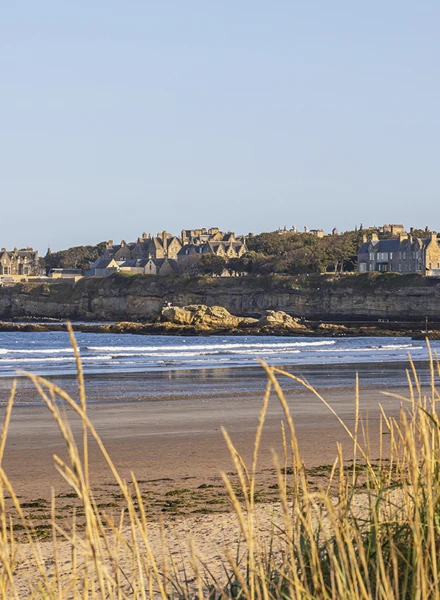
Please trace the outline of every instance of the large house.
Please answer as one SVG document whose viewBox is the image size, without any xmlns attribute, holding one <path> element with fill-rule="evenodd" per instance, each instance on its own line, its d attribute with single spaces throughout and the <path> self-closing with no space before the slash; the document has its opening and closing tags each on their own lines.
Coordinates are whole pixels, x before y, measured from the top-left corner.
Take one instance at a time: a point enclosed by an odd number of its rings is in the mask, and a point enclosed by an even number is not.
<svg viewBox="0 0 440 600">
<path fill-rule="evenodd" d="M 431 232 L 427 238 L 419 238 L 409 234 L 401 233 L 398 238 L 390 239 L 379 239 L 378 234 L 372 234 L 370 241 L 364 235 L 364 240 L 358 254 L 358 272 L 372 271 L 404 273 L 419 273 L 429 275 L 440 269 L 440 247 L 437 233 Z"/>
<path fill-rule="evenodd" d="M 18 250 L 15 248 L 11 251 L 7 251 L 5 248 L 1 248 L 0 253 L 0 276 L 9 276 L 13 277 L 26 276 L 38 276 L 42 275 L 44 270 L 41 267 L 38 254 L 38 251 L 29 248 Z"/>
</svg>

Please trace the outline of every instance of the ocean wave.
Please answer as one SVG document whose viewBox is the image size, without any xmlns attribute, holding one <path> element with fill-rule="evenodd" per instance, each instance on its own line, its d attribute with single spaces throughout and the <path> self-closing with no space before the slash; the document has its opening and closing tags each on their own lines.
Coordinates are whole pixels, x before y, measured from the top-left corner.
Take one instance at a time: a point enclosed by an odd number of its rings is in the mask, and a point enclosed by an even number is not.
<svg viewBox="0 0 440 600">
<path fill-rule="evenodd" d="M 14 363 L 36 363 L 59 362 L 70 362 L 73 364 L 75 361 L 74 355 L 70 357 L 52 357 L 30 358 L 4 358 L 0 359 L 0 365 Z M 82 362 L 87 361 L 112 360 L 112 355 L 100 355 L 102 356 L 86 357 L 81 358 Z"/>
<path fill-rule="evenodd" d="M 0 348 L 0 355 L 9 354 L 42 354 L 44 355 L 49 354 L 72 353 L 74 348 L 68 346 L 67 348 L 45 349 L 12 349 Z"/>
<path fill-rule="evenodd" d="M 417 346 L 410 344 L 393 344 L 387 345 L 383 344 L 385 345 L 371 346 L 369 347 L 372 349 L 380 349 L 378 350 L 385 349 L 422 349 L 425 347 L 421 346 Z"/>
<path fill-rule="evenodd" d="M 332 345 L 336 344 L 336 340 L 327 340 L 325 341 L 302 342 L 264 343 L 237 343 L 215 344 L 204 344 L 206 345 L 193 344 L 174 346 L 86 346 L 85 349 L 91 352 L 137 352 L 155 352 L 183 351 L 234 349 L 247 348 L 251 349 L 268 348 L 277 348 L 308 347 Z"/>
<path fill-rule="evenodd" d="M 423 346 L 415 346 L 409 344 L 405 345 L 394 345 L 372 346 L 367 347 L 363 348 L 346 348 L 324 349 L 318 350 L 315 352 L 326 353 L 337 353 L 342 352 L 346 353 L 367 352 L 371 353 L 377 351 L 402 350 L 424 350 Z"/>
</svg>

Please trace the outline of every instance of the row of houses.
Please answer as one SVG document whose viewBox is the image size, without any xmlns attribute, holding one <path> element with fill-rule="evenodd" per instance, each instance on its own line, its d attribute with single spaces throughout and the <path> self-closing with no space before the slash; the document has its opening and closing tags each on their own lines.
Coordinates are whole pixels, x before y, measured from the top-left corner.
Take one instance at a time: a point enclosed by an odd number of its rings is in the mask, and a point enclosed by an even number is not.
<svg viewBox="0 0 440 600">
<path fill-rule="evenodd" d="M 184 256 L 210 253 L 227 258 L 240 257 L 247 251 L 245 237 L 236 237 L 233 232 L 224 233 L 217 228 L 210 229 L 182 230 L 181 236 L 175 236 L 165 231 L 154 236 L 144 233 L 135 242 L 127 243 L 123 240 L 116 246 L 111 239 L 108 243 L 103 255 L 105 259 L 112 258 L 117 261 L 124 261 L 132 259 L 144 259 L 148 258 L 159 259 L 173 259 L 178 260 Z"/>
<path fill-rule="evenodd" d="M 116 271 L 160 275 L 167 275 L 175 273 L 192 273 L 197 268 L 197 264 L 203 256 L 209 254 L 220 257 L 227 261 L 233 258 L 238 258 L 247 252 L 246 239 L 242 236 L 237 237 L 233 232 L 222 232 L 217 228 L 206 229 L 182 230 L 181 236 L 174 236 L 165 231 L 154 236 L 145 233 L 135 242 L 127 243 L 123 240 L 118 244 L 114 244 L 112 240 L 108 242 L 102 257 L 93 264 L 91 268 L 86 274 L 90 276 L 108 276 Z"/>
<path fill-rule="evenodd" d="M 124 261 L 118 261 L 113 258 L 102 258 L 95 261 L 90 270 L 86 272 L 86 276 L 105 277 L 109 276 L 116 272 L 138 274 L 158 275 L 165 276 L 163 275 L 177 274 L 183 270 L 179 268 L 178 260 L 165 258 L 161 259 L 131 259 Z"/>
<path fill-rule="evenodd" d="M 420 238 L 413 235 L 401 232 L 398 237 L 391 239 L 380 239 L 378 235 L 374 233 L 369 241 L 365 235 L 358 256 L 358 272 L 364 272 L 371 271 L 405 273 L 420 273 L 429 276 L 440 276 L 440 248 L 439 239 L 436 232 L 429 232 L 426 237 Z"/>
</svg>

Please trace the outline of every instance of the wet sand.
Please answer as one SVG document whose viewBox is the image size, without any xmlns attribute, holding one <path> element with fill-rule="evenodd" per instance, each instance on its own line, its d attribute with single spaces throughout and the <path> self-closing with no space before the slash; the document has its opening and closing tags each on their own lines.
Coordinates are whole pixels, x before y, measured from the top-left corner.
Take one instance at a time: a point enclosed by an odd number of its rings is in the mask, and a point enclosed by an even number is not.
<svg viewBox="0 0 440 600">
<path fill-rule="evenodd" d="M 139 479 L 153 487 L 165 489 L 187 487 L 189 480 L 195 489 L 201 484 L 218 479 L 221 470 L 230 471 L 232 465 L 221 430 L 224 426 L 246 461 L 250 461 L 263 394 L 236 396 L 225 393 L 199 398 L 195 386 L 195 398 L 162 398 L 158 401 L 90 403 L 88 410 L 91 419 L 122 476 L 129 479 L 132 470 Z M 13 410 L 4 459 L 4 467 L 17 493 L 25 499 L 50 498 L 52 486 L 59 495 L 68 492 L 68 487 L 54 469 L 53 454 L 67 459 L 66 449 L 60 434 L 47 409 L 39 405 L 19 406 Z M 341 442 L 347 452 L 351 452 L 352 444 L 337 420 L 319 400 L 308 392 L 289 390 L 286 394 L 295 423 L 301 454 L 306 465 L 312 467 L 332 463 L 336 454 L 336 443 Z M 364 419 L 368 419 L 371 446 L 374 455 L 379 453 L 379 402 L 383 405 L 388 415 L 397 417 L 401 402 L 382 395 L 378 389 L 361 390 L 361 410 Z M 280 424 L 284 417 L 278 398 L 272 394 L 262 440 L 260 459 L 260 473 L 273 468 L 272 449 L 282 454 Z M 354 423 L 354 390 L 323 390 L 323 394 L 350 428 Z M 89 461 L 93 485 L 96 490 L 112 485 L 113 478 L 95 442 L 91 441 L 89 449 Z M 71 411 L 67 411 L 75 437 L 80 442 L 82 427 Z"/>
</svg>

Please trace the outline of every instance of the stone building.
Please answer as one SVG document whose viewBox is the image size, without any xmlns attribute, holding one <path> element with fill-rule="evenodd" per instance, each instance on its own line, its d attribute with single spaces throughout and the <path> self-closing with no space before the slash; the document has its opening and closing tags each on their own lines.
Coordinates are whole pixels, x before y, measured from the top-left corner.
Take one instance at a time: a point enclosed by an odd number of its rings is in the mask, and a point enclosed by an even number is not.
<svg viewBox="0 0 440 600">
<path fill-rule="evenodd" d="M 409 234 L 401 233 L 398 238 L 390 239 L 379 239 L 378 234 L 372 234 L 370 241 L 364 235 L 364 240 L 358 254 L 358 268 L 359 272 L 371 271 L 405 273 L 418 273 L 430 275 L 431 271 L 440 269 L 440 247 L 437 233 L 431 232 L 427 238 L 419 238 Z"/>
<path fill-rule="evenodd" d="M 39 276 L 44 274 L 39 259 L 38 252 L 29 247 L 25 249 L 8 251 L 4 247 L 0 251 L 0 276 L 9 276 L 13 277 L 26 276 Z"/>
<path fill-rule="evenodd" d="M 119 271 L 119 262 L 112 258 L 100 258 L 95 261 L 91 267 L 89 271 L 86 271 L 86 276 L 97 276 L 104 277 L 109 276 L 114 273 Z"/>
<path fill-rule="evenodd" d="M 177 261 L 178 260 L 165 258 L 147 259 L 134 259 L 126 261 L 122 263 L 118 263 L 119 267 L 118 271 L 122 273 L 126 272 L 134 274 L 159 275 L 170 275 L 178 272 Z"/>
<path fill-rule="evenodd" d="M 183 230 L 180 236 L 175 236 L 165 231 L 153 236 L 145 233 L 135 242 L 127 244 L 124 240 L 118 245 L 114 244 L 112 240 L 109 241 L 103 255 L 104 259 L 113 259 L 119 263 L 136 260 L 162 260 L 166 259 L 177 261 L 182 267 L 187 261 L 188 257 L 200 257 L 205 254 L 214 254 L 222 257 L 226 260 L 240 257 L 247 252 L 245 237 L 236 237 L 233 232 L 222 232 L 217 228 L 205 229 Z M 163 264 L 159 270 L 164 272 Z M 133 265 L 133 269 L 141 267 Z M 131 267 L 128 262 L 126 268 Z M 153 271 L 153 265 L 149 265 Z"/>
</svg>

